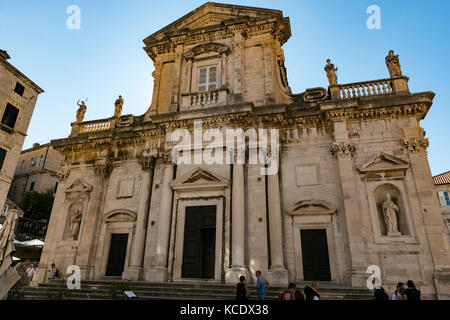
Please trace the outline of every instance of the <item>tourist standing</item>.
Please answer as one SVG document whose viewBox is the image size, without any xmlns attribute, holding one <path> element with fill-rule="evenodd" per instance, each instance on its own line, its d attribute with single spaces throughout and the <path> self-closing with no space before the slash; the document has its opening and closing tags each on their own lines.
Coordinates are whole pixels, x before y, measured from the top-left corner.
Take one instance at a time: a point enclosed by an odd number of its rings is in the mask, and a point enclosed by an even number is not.
<svg viewBox="0 0 450 320">
<path fill-rule="evenodd" d="M 295 300 L 295 294 L 296 284 L 294 283 L 289 283 L 288 288 L 288 289 L 282 292 L 279 296 L 278 300 Z"/>
<path fill-rule="evenodd" d="M 306 286 L 304 290 L 306 298 L 306 300 L 318 300 L 320 299 L 319 288 L 319 282 L 315 281 L 314 281 L 311 286 Z"/>
<path fill-rule="evenodd" d="M 405 283 L 399 282 L 396 287 L 396 289 L 392 296 L 391 300 L 404 300 L 404 298 L 401 292 L 401 291 L 404 292 L 404 284 Z M 400 289 L 402 289 L 403 287 L 403 290 Z"/>
<path fill-rule="evenodd" d="M 246 281 L 245 276 L 240 276 L 240 282 L 236 284 L 235 288 L 234 289 L 234 293 L 236 296 L 236 300 L 248 300 L 249 293 L 247 283 L 246 285 Z"/>
<path fill-rule="evenodd" d="M 423 300 L 423 298 L 421 295 L 421 291 L 416 288 L 414 283 L 412 280 L 408 280 L 407 283 L 407 289 L 405 289 L 405 292 L 404 292 L 407 298 L 407 300 L 412 300 L 414 301 Z"/>
<path fill-rule="evenodd" d="M 27 285 L 30 285 L 31 282 L 35 271 L 34 266 L 33 264 L 30 264 L 28 268 L 27 268 L 25 272 L 27 279 Z"/>
<path fill-rule="evenodd" d="M 268 281 L 262 276 L 261 271 L 256 271 L 257 282 L 256 283 L 258 300 L 264 300 L 266 293 L 268 289 Z"/>
</svg>

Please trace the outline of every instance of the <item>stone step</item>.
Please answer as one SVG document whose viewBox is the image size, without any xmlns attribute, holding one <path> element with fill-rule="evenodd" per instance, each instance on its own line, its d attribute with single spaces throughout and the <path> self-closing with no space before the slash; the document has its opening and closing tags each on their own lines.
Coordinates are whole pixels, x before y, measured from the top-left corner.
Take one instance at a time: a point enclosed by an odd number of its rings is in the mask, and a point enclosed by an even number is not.
<svg viewBox="0 0 450 320">
<path fill-rule="evenodd" d="M 137 295 L 138 299 L 152 300 L 159 299 L 170 300 L 174 299 L 181 300 L 234 300 L 234 296 L 233 291 L 234 285 L 230 284 L 190 282 L 180 282 L 154 283 L 139 281 L 134 282 L 130 281 L 116 281 L 108 279 L 109 280 L 86 280 L 82 281 L 82 287 L 78 290 L 68 290 L 64 280 L 54 280 L 49 283 L 42 283 L 37 287 L 23 287 L 21 291 L 24 299 L 37 299 L 41 300 L 54 299 L 101 299 L 105 300 L 116 299 L 128 299 L 122 292 L 126 290 L 131 290 Z M 334 299 L 332 300 L 344 299 L 359 300 L 361 299 L 368 300 L 372 299 L 372 294 L 369 290 L 361 288 L 353 288 L 330 283 L 324 283 L 321 287 L 320 293 L 323 300 Z M 266 296 L 266 300 L 274 300 L 278 298 L 279 293 L 284 291 L 285 287 L 271 287 Z M 256 287 L 250 284 L 249 288 L 252 299 L 256 299 Z M 302 289 L 308 283 L 297 283 L 297 288 Z"/>
<path fill-rule="evenodd" d="M 233 290 L 234 285 L 230 284 L 212 283 L 169 282 L 165 283 L 140 282 L 122 281 L 109 281 L 85 280 L 81 282 L 82 288 L 92 288 L 109 287 L 114 286 L 118 288 L 122 286 L 130 288 L 160 288 L 164 290 L 172 288 L 181 289 L 179 288 L 192 289 L 199 288 L 203 289 L 220 290 Z M 332 291 L 353 293 L 358 292 L 362 294 L 370 293 L 368 289 L 328 284 L 325 283 L 320 286 L 320 291 Z M 65 281 L 57 281 L 50 283 L 42 283 L 38 285 L 41 287 L 65 287 L 66 285 Z M 271 290 L 277 291 L 281 291 L 285 290 L 285 287 L 277 286 L 270 286 Z M 302 289 L 310 283 L 297 283 L 297 288 Z M 249 290 L 256 290 L 256 285 L 249 285 Z"/>
</svg>

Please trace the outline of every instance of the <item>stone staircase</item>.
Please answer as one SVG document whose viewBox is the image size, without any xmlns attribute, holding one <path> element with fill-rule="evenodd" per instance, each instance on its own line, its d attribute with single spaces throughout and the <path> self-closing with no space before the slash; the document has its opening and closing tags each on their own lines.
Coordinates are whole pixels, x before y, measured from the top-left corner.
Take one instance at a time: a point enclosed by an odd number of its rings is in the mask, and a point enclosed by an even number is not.
<svg viewBox="0 0 450 320">
<path fill-rule="evenodd" d="M 94 300 L 98 299 L 105 300 L 128 299 L 123 291 L 130 290 L 134 292 L 138 299 L 151 300 L 234 300 L 233 289 L 234 286 L 229 284 L 190 282 L 173 283 L 173 282 L 166 283 L 136 282 L 116 280 L 84 280 L 81 284 L 81 289 L 77 290 L 68 290 L 64 280 L 55 280 L 50 283 L 42 283 L 37 287 L 23 287 L 15 289 L 16 299 L 35 300 L 58 300 L 62 299 L 77 300 Z M 347 287 L 331 283 L 321 283 L 320 292 L 322 300 L 371 300 L 373 296 L 369 289 Z M 279 293 L 286 289 L 283 287 L 270 287 L 265 300 L 274 300 L 278 298 Z M 255 285 L 249 285 L 250 299 L 257 299 Z M 303 289 L 308 283 L 304 282 L 302 283 L 297 283 L 297 288 Z"/>
</svg>

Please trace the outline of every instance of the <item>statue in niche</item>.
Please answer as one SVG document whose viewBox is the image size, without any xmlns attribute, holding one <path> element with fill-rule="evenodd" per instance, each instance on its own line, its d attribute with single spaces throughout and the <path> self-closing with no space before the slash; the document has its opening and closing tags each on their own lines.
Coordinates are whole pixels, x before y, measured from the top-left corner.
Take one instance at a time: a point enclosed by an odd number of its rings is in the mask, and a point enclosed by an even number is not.
<svg viewBox="0 0 450 320">
<path fill-rule="evenodd" d="M 72 239 L 74 240 L 78 240 L 78 236 L 79 234 L 82 217 L 82 213 L 78 210 L 77 210 L 73 212 L 70 219 L 70 228 L 69 233 Z"/>
<path fill-rule="evenodd" d="M 385 61 L 391 78 L 397 77 L 402 75 L 401 67 L 399 61 L 399 55 L 394 55 L 394 51 L 390 50 L 388 55 L 386 56 Z"/>
<path fill-rule="evenodd" d="M 338 70 L 337 66 L 336 69 L 333 63 L 332 65 L 330 58 L 326 60 L 327 63 L 324 69 L 326 71 L 327 77 L 329 81 L 329 85 L 337 85 L 337 78 L 336 71 Z"/>
<path fill-rule="evenodd" d="M 122 112 L 122 108 L 124 103 L 124 100 L 120 94 L 117 100 L 116 98 L 115 105 L 114 118 L 120 118 Z"/>
<path fill-rule="evenodd" d="M 85 101 L 81 101 L 81 104 L 79 99 L 77 102 L 77 104 L 79 107 L 79 108 L 76 113 L 76 123 L 80 123 L 83 122 L 84 118 L 87 108 Z M 87 102 L 87 99 L 86 100 Z"/>
<path fill-rule="evenodd" d="M 401 234 L 398 229 L 398 221 L 397 217 L 400 212 L 400 210 L 398 206 L 393 202 L 389 193 L 387 193 L 386 196 L 386 200 L 383 202 L 382 207 L 383 216 L 386 224 L 387 230 L 387 235 L 390 236 L 397 236 L 401 235 Z"/>
</svg>

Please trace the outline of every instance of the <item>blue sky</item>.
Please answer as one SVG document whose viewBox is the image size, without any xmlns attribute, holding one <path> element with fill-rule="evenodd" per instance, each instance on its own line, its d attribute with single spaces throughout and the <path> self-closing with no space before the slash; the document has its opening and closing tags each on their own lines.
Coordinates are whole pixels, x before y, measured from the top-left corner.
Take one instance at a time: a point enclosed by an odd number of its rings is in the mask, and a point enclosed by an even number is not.
<svg viewBox="0 0 450 320">
<path fill-rule="evenodd" d="M 52 139 L 67 137 L 70 132 L 70 123 L 75 120 L 76 100 L 88 98 L 86 120 L 110 117 L 113 113 L 115 100 L 120 93 L 125 99 L 123 114 L 143 114 L 151 103 L 153 64 L 142 48 L 144 38 L 204 3 L 204 1 L 151 1 L 147 0 L 111 1 L 76 1 L 0 0 L 0 48 L 8 51 L 13 59 L 9 61 L 45 90 L 38 100 L 23 148 L 29 148 L 34 142 L 45 143 Z M 323 68 L 327 57 L 338 66 L 338 82 L 345 83 L 389 77 L 384 60 L 389 49 L 393 49 L 400 57 L 403 73 L 411 78 L 409 83 L 411 92 L 432 91 L 436 93 L 434 103 L 426 119 L 421 122 L 430 139 L 429 158 L 433 175 L 450 170 L 449 125 L 450 114 L 449 61 L 450 53 L 448 13 L 450 9 L 450 1 L 442 1 L 318 0 L 286 0 L 268 1 L 221 1 L 227 3 L 279 9 L 291 20 L 292 38 L 284 45 L 289 81 L 294 93 L 302 92 L 307 88 L 328 85 Z M 370 30 L 365 26 L 368 15 L 365 11 L 369 5 L 378 5 L 381 10 L 381 30 Z M 81 10 L 81 30 L 68 30 L 66 8 L 71 5 L 78 5 Z"/>
</svg>

